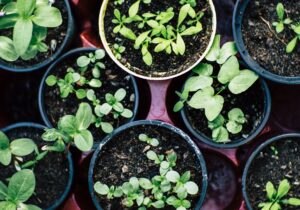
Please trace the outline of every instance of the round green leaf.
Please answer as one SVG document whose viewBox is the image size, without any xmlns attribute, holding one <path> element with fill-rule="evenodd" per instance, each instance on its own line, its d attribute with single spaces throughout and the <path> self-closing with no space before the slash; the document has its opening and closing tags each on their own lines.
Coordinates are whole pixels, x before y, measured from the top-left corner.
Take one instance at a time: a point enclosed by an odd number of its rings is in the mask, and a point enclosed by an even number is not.
<svg viewBox="0 0 300 210">
<path fill-rule="evenodd" d="M 11 152 L 13 155 L 20 156 L 24 156 L 28 155 L 32 153 L 36 147 L 36 145 L 31 139 L 25 138 L 20 138 L 22 139 L 17 139 L 11 142 L 10 146 Z"/>
<path fill-rule="evenodd" d="M 217 63 L 222 64 L 230 57 L 235 55 L 238 51 L 236 47 L 235 42 L 228 42 L 226 43 L 225 43 L 222 47 L 220 51 L 220 54 L 217 60 Z"/>
<path fill-rule="evenodd" d="M 114 128 L 113 127 L 110 123 L 105 122 L 101 122 L 101 129 L 106 133 L 111 133 L 112 132 Z"/>
<path fill-rule="evenodd" d="M 150 180 L 145 178 L 140 178 L 139 180 L 139 184 L 142 188 L 147 190 L 152 189 L 152 184 Z"/>
<path fill-rule="evenodd" d="M 234 94 L 239 94 L 249 89 L 256 81 L 259 78 L 257 74 L 256 75 L 253 71 L 247 70 L 242 70 L 244 71 L 240 71 L 239 75 L 238 75 L 231 80 L 229 84 L 229 90 Z"/>
<path fill-rule="evenodd" d="M 57 83 L 57 79 L 56 76 L 52 75 L 51 75 L 47 77 L 46 81 L 45 81 L 48 86 L 53 86 Z"/>
<path fill-rule="evenodd" d="M 192 182 L 193 181 L 189 181 L 183 185 L 185 186 L 185 187 L 188 193 L 188 194 L 195 195 L 198 193 L 199 189 L 199 188 L 196 183 Z"/>
<path fill-rule="evenodd" d="M 101 195 L 107 195 L 109 192 L 109 187 L 106 185 L 101 183 L 101 182 L 97 182 L 94 184 L 94 188 L 95 192 Z"/>
<path fill-rule="evenodd" d="M 19 57 L 19 56 L 16 51 L 12 40 L 4 36 L 0 36 L 0 58 L 2 58 L 4 60 L 11 62 L 16 61 Z"/>
<path fill-rule="evenodd" d="M 34 15 L 32 19 L 35 24 L 39 26 L 51 28 L 57 27 L 61 25 L 62 23 L 62 18 L 60 10 L 54 7 L 42 5 L 42 6 L 37 7 L 37 8 L 34 13 Z"/>
<path fill-rule="evenodd" d="M 74 118 L 76 117 L 71 115 L 67 115 L 63 117 L 62 117 L 58 123 L 58 128 L 63 131 L 69 134 L 73 134 L 76 133 L 78 127 L 78 123 L 76 118 Z"/>
<path fill-rule="evenodd" d="M 126 90 L 122 88 L 120 89 L 118 89 L 114 96 L 116 99 L 116 100 L 120 102 L 121 101 L 125 98 L 126 94 Z"/>
<path fill-rule="evenodd" d="M 167 180 L 174 183 L 178 182 L 180 180 L 180 176 L 178 172 L 174 171 L 169 171 L 168 173 L 167 171 L 166 178 Z"/>
<path fill-rule="evenodd" d="M 90 131 L 86 130 L 82 130 L 78 135 L 77 133 L 74 137 L 74 142 L 77 148 L 82 151 L 85 152 L 87 152 L 91 150 L 94 142 L 93 137 Z"/>
<path fill-rule="evenodd" d="M 16 4 L 17 9 L 19 14 L 24 18 L 26 18 L 30 16 L 34 10 L 36 5 L 36 0 L 18 0 Z"/>
<path fill-rule="evenodd" d="M 102 82 L 100 80 L 96 79 L 92 79 L 89 83 L 90 86 L 96 88 L 98 88 L 102 86 Z"/>
<path fill-rule="evenodd" d="M 96 59 L 100 60 L 101 59 L 105 57 L 105 51 L 103 49 L 99 49 L 95 51 L 95 55 Z"/>
</svg>

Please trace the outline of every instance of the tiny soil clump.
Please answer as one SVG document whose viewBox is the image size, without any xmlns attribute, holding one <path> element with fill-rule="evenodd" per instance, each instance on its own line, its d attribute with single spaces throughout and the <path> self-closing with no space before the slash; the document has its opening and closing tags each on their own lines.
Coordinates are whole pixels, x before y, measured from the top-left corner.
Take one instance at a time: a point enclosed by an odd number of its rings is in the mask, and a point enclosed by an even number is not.
<svg viewBox="0 0 300 210">
<path fill-rule="evenodd" d="M 95 161 L 92 177 L 98 201 L 102 208 L 106 210 L 121 209 L 137 209 L 141 210 L 148 209 L 157 209 L 157 208 L 169 210 L 181 207 L 181 209 L 195 209 L 201 193 L 202 185 L 202 170 L 200 162 L 192 148 L 181 136 L 166 128 L 160 126 L 152 125 L 139 125 L 128 129 L 118 134 L 103 147 Z M 136 189 L 128 193 L 128 187 L 132 187 Z"/>
<path fill-rule="evenodd" d="M 109 46 L 114 55 L 122 64 L 135 73 L 146 76 L 153 75 L 161 77 L 169 76 L 183 71 L 196 63 L 205 51 L 210 41 L 213 31 L 212 11 L 208 0 L 195 1 L 195 0 L 188 1 L 168 0 L 170 1 L 146 0 L 115 1 L 111 0 L 107 4 L 104 19 L 104 25 L 103 29 Z M 123 46 L 125 51 L 120 58 L 116 46 Z"/>
<path fill-rule="evenodd" d="M 273 209 L 298 210 L 300 205 L 300 187 L 299 189 L 300 181 L 300 157 L 299 153 L 300 149 L 300 142 L 298 138 L 286 138 L 279 141 L 277 141 L 269 145 L 260 152 L 251 163 L 247 176 L 246 187 L 247 194 L 253 210 L 257 210 L 265 208 L 266 210 L 268 205 L 273 205 Z M 282 208 L 277 208 L 279 204 Z"/>
<path fill-rule="evenodd" d="M 64 153 L 53 153 L 51 152 L 44 158 L 36 163 L 33 169 L 35 175 L 36 181 L 36 185 L 35 192 L 32 197 L 28 201 L 28 203 L 33 204 L 43 209 L 49 207 L 55 203 L 62 196 L 66 189 L 68 183 L 69 177 L 69 167 L 67 158 Z M 20 127 L 11 130 L 6 133 L 9 139 L 28 138 L 33 140 L 37 145 L 39 149 L 47 144 L 42 140 L 41 136 L 44 130 L 40 129 L 31 127 Z M 6 183 L 6 179 L 16 173 L 17 171 L 13 162 L 7 166 L 0 165 L 0 181 Z M 24 157 L 23 160 L 25 162 L 33 159 L 34 155 L 32 153 L 31 155 Z"/>
<path fill-rule="evenodd" d="M 46 79 L 43 93 L 45 111 L 51 124 L 55 127 L 58 123 L 59 119 L 63 116 L 71 114 L 75 114 L 80 103 L 85 102 L 89 103 L 92 107 L 95 118 L 90 129 L 96 142 L 100 140 L 108 133 L 112 133 L 113 129 L 132 120 L 134 115 L 135 101 L 136 97 L 134 83 L 131 76 L 124 72 L 108 58 L 103 50 L 89 50 L 85 52 L 74 53 L 64 59 L 55 66 Z"/>
<path fill-rule="evenodd" d="M 296 0 L 283 0 L 279 1 L 271 0 L 255 0 L 250 1 L 243 18 L 242 28 L 243 38 L 246 48 L 253 59 L 265 69 L 277 75 L 289 77 L 295 77 L 300 75 L 300 51 L 299 42 L 300 26 L 299 22 L 300 12 L 300 1 Z"/>
</svg>

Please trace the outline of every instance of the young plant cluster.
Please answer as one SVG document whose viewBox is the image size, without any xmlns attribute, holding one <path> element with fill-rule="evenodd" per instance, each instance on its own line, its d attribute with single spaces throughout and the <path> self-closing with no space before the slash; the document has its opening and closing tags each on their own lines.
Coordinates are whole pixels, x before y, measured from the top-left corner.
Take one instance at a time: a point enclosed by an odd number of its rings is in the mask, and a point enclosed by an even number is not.
<svg viewBox="0 0 300 210">
<path fill-rule="evenodd" d="M 272 25 L 276 28 L 276 32 L 279 33 L 283 32 L 284 31 L 286 27 L 284 26 L 286 25 L 288 29 L 289 29 L 295 34 L 293 39 L 287 44 L 286 48 L 286 52 L 288 53 L 292 53 L 297 45 L 298 41 L 300 41 L 300 23 L 290 19 L 291 18 L 286 17 L 286 12 L 283 4 L 282 3 L 278 3 L 276 9 L 277 15 L 278 17 L 278 21 L 273 23 Z"/>
<path fill-rule="evenodd" d="M 53 75 L 49 75 L 46 80 L 46 84 L 49 86 L 57 86 L 60 91 L 61 98 L 67 98 L 71 94 L 75 94 L 79 100 L 86 99 L 92 103 L 94 111 L 94 119 L 92 123 L 98 128 L 101 128 L 102 131 L 106 133 L 110 133 L 114 130 L 112 123 L 104 121 L 106 116 L 111 115 L 114 119 L 118 119 L 119 117 L 130 118 L 133 116 L 132 111 L 124 107 L 122 103 L 127 94 L 125 89 L 121 88 L 117 90 L 114 94 L 106 93 L 104 102 L 100 102 L 95 93 L 94 89 L 98 89 L 102 87 L 102 83 L 100 79 L 101 75 L 101 71 L 105 70 L 105 64 L 101 61 L 105 56 L 105 52 L 101 49 L 95 51 L 95 53 L 90 53 L 87 55 L 80 56 L 77 60 L 76 64 L 76 68 L 69 67 L 66 74 L 63 79 Z M 88 79 L 91 74 L 92 78 Z"/>
<path fill-rule="evenodd" d="M 185 105 L 185 103 L 192 108 L 204 110 L 208 122 L 208 126 L 212 131 L 212 140 L 218 143 L 225 143 L 230 141 L 229 137 L 229 133 L 233 134 L 237 134 L 241 132 L 243 128 L 243 126 L 247 121 L 242 110 L 237 107 L 229 111 L 226 118 L 221 113 L 225 103 L 224 98 L 221 94 L 224 90 L 228 90 L 233 94 L 237 95 L 246 91 L 254 84 L 258 77 L 255 73 L 247 69 L 241 70 L 237 57 L 235 56 L 237 50 L 234 42 L 227 42 L 220 49 L 220 35 L 217 35 L 215 39 L 212 47 L 206 58 L 206 60 L 212 63 L 200 63 L 197 67 L 193 69 L 194 75 L 188 78 L 184 85 L 182 93 L 176 92 L 180 99 L 174 106 L 174 111 L 177 112 L 181 110 Z M 220 70 L 217 76 L 213 76 L 213 64 L 215 63 L 219 64 Z M 215 81 L 218 83 L 217 88 L 213 85 Z"/>
<path fill-rule="evenodd" d="M 151 208 L 161 209 L 167 206 L 171 206 L 178 210 L 183 210 L 191 208 L 191 203 L 188 197 L 198 194 L 199 188 L 195 182 L 190 181 L 191 175 L 190 170 L 181 175 L 175 170 L 177 159 L 177 155 L 173 150 L 166 155 L 156 153 L 152 150 L 149 150 L 146 154 L 147 158 L 152 161 L 159 167 L 159 174 L 150 179 L 144 178 L 131 177 L 128 182 L 123 183 L 121 186 L 108 186 L 98 181 L 94 185 L 95 192 L 101 196 L 106 196 L 107 199 L 121 198 L 123 207 L 133 207 L 139 210 L 144 210 Z M 144 142 L 154 147 L 160 146 L 158 139 L 150 137 L 145 134 L 140 134 L 138 137 L 139 141 Z"/>
<path fill-rule="evenodd" d="M 5 36 L 0 36 L 0 58 L 6 61 L 11 62 L 18 60 L 20 58 L 23 60 L 29 60 L 34 58 L 39 52 L 42 53 L 46 52 L 50 49 L 45 43 L 47 35 L 47 28 L 56 28 L 62 24 L 62 18 L 60 10 L 52 6 L 53 1 L 45 0 L 7 0 L 5 1 L 0 1 L 0 31 L 12 30 L 12 38 Z"/>
<path fill-rule="evenodd" d="M 284 206 L 300 206 L 300 199 L 298 198 L 290 198 L 286 199 L 283 197 L 287 196 L 291 188 L 289 181 L 285 179 L 281 181 L 279 185 L 278 190 L 277 191 L 272 183 L 273 182 L 268 182 L 265 189 L 266 191 L 267 197 L 267 201 L 262 203 L 260 203 L 258 207 L 262 210 L 281 210 L 283 205 Z"/>
<path fill-rule="evenodd" d="M 168 54 L 174 53 L 176 55 L 184 55 L 186 49 L 186 45 L 184 39 L 185 36 L 191 36 L 199 33 L 203 30 L 201 22 L 200 22 L 205 10 L 196 12 L 194 8 L 196 5 L 196 0 L 181 0 L 180 3 L 182 6 L 177 17 L 172 6 L 165 11 L 158 11 L 154 13 L 147 12 L 139 15 L 140 3 L 150 4 L 152 0 L 138 0 L 129 7 L 128 15 L 122 14 L 119 9 L 114 9 L 114 14 L 115 18 L 111 21 L 116 25 L 113 30 L 114 34 L 119 34 L 125 38 L 132 41 L 134 48 L 141 51 L 143 60 L 146 65 L 151 66 L 153 62 L 153 57 L 150 49 L 154 48 L 154 53 L 165 52 Z M 114 44 L 114 50 L 117 60 L 121 58 L 119 45 Z M 115 1 L 115 5 L 123 3 L 125 1 L 120 0 Z M 177 21 L 176 25 L 173 24 L 175 17 Z M 142 31 L 141 33 L 137 33 L 137 31 Z M 121 51 L 125 50 L 123 47 Z M 133 27 L 137 26 L 137 28 Z"/>
</svg>

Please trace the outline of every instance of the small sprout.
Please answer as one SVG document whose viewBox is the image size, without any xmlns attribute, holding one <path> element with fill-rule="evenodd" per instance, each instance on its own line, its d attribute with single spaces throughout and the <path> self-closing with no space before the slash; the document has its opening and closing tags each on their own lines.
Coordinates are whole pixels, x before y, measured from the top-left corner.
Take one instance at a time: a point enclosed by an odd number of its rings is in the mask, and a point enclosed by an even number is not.
<svg viewBox="0 0 300 210">
<path fill-rule="evenodd" d="M 197 5 L 196 0 L 180 0 L 180 4 L 185 5 L 186 4 L 190 4 L 191 7 L 195 7 Z"/>
<path fill-rule="evenodd" d="M 8 185 L 6 185 L 2 182 L 0 180 L 0 209 L 12 209 L 10 210 L 25 209 L 40 210 L 42 209 L 34 205 L 26 204 L 25 204 L 30 198 L 34 194 L 36 183 L 35 177 L 33 171 L 32 171 L 28 169 L 24 169 L 24 170 L 19 171 L 12 176 L 9 180 L 9 181 Z"/>
<path fill-rule="evenodd" d="M 270 147 L 272 151 L 275 156 L 278 156 L 279 153 L 276 147 L 272 146 Z"/>
<path fill-rule="evenodd" d="M 226 125 L 227 130 L 231 133 L 234 134 L 236 134 L 241 132 L 243 127 L 243 124 L 246 123 L 246 117 L 245 119 L 244 114 L 241 109 L 237 108 L 235 108 L 230 111 L 229 110 L 228 117 L 228 121 Z"/>
<path fill-rule="evenodd" d="M 140 141 L 145 142 L 148 144 L 150 144 L 150 145 L 155 147 L 159 145 L 159 143 L 158 139 L 154 138 L 151 138 L 145 134 L 140 134 L 138 138 L 139 138 Z"/>
<path fill-rule="evenodd" d="M 122 58 L 122 53 L 126 51 L 124 50 L 127 49 L 123 46 L 118 44 L 114 44 L 114 50 L 116 58 L 119 60 Z"/>
<path fill-rule="evenodd" d="M 284 29 L 284 25 L 289 25 L 293 22 L 292 21 L 290 18 L 286 18 L 284 17 L 285 15 L 285 9 L 282 3 L 278 3 L 276 7 L 276 10 L 278 18 L 278 22 L 273 22 L 272 26 L 276 27 L 276 31 L 277 33 L 281 33 Z"/>
<path fill-rule="evenodd" d="M 269 181 L 266 185 L 267 201 L 259 204 L 258 207 L 263 210 L 267 210 L 271 209 L 274 210 L 278 210 L 282 209 L 281 205 L 289 206 L 287 205 L 296 206 L 300 206 L 300 199 L 296 198 L 283 199 L 288 195 L 288 191 L 289 192 L 291 187 L 288 181 L 288 180 L 285 179 L 281 181 L 279 185 L 278 190 L 275 189 L 274 185 L 270 182 Z"/>
<path fill-rule="evenodd" d="M 297 44 L 300 40 L 300 24 L 296 25 L 292 25 L 291 27 L 295 34 L 295 37 L 290 41 L 286 47 L 286 52 L 288 53 L 292 53 L 297 45 Z"/>
<path fill-rule="evenodd" d="M 157 155 L 154 151 L 150 150 L 151 151 L 148 151 L 146 155 L 149 160 L 153 160 L 155 163 L 156 164 L 161 164 L 164 159 L 164 155 Z"/>
<path fill-rule="evenodd" d="M 98 182 L 94 184 L 94 188 L 95 192 L 99 194 L 100 195 L 107 195 L 107 199 L 112 199 L 117 197 L 121 197 L 123 194 L 122 188 L 121 187 L 117 187 L 113 186 L 109 187 L 107 185 L 100 183 L 102 182 Z"/>
<path fill-rule="evenodd" d="M 114 3 L 116 5 L 122 5 L 123 4 L 125 0 L 115 0 Z"/>
</svg>

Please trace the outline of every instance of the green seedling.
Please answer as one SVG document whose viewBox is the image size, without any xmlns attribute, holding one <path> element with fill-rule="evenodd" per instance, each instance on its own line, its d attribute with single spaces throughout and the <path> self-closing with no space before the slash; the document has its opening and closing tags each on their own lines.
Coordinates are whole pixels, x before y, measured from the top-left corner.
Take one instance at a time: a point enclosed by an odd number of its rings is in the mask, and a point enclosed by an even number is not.
<svg viewBox="0 0 300 210">
<path fill-rule="evenodd" d="M 300 40 L 300 24 L 296 25 L 291 25 L 291 27 L 295 34 L 295 37 L 290 41 L 286 47 L 286 52 L 288 53 L 292 53 L 297 45 L 297 44 Z"/>
<path fill-rule="evenodd" d="M 154 138 L 152 138 L 148 136 L 145 134 L 140 134 L 139 137 L 138 137 L 140 141 L 145 142 L 150 145 L 156 147 L 160 144 L 159 143 L 158 139 Z"/>
<path fill-rule="evenodd" d="M 292 198 L 286 199 L 285 198 L 288 194 L 291 188 L 290 184 L 289 184 L 288 180 L 285 179 L 281 181 L 277 191 L 274 186 L 270 181 L 266 185 L 267 201 L 259 204 L 258 207 L 262 210 L 281 210 L 283 205 L 284 206 L 300 206 L 300 199 L 296 198 Z"/>
<path fill-rule="evenodd" d="M 75 116 L 71 115 L 67 115 L 61 118 L 58 123 L 58 128 L 46 129 L 44 134 L 42 136 L 42 140 L 53 143 L 53 146 L 44 146 L 42 150 L 48 151 L 52 151 L 61 152 L 65 151 L 67 145 L 73 144 L 80 150 L 84 152 L 90 151 L 93 145 L 93 137 L 91 133 L 88 129 L 93 120 L 93 116 L 91 106 L 86 103 L 81 103 L 77 112 Z"/>
<path fill-rule="evenodd" d="M 180 0 L 180 4 L 185 5 L 186 4 L 190 4 L 190 6 L 195 7 L 197 3 L 196 4 L 196 0 Z"/>
<path fill-rule="evenodd" d="M 160 164 L 162 163 L 164 159 L 164 155 L 159 155 L 154 152 L 155 151 L 149 150 L 146 155 L 149 160 L 153 160 L 155 164 Z"/>
<path fill-rule="evenodd" d="M 25 204 L 29 199 L 34 194 L 36 183 L 35 177 L 33 171 L 26 169 L 25 169 L 16 173 L 11 177 L 9 181 L 8 186 L 4 184 L 4 183 L 0 181 L 0 209 L 7 210 L 18 210 L 22 209 L 31 210 L 40 210 L 42 209 L 34 205 L 29 204 Z"/>
<path fill-rule="evenodd" d="M 114 44 L 114 52 L 115 56 L 119 61 L 122 57 L 122 53 L 124 53 L 126 49 L 124 46 L 118 44 Z"/>
<path fill-rule="evenodd" d="M 56 8 L 50 5 L 47 0 L 19 0 L 15 1 L 7 1 L 1 10 L 2 14 L 0 24 L 0 30 L 4 30 L 13 29 L 13 39 L 5 36 L 0 36 L 0 58 L 6 61 L 11 62 L 18 60 L 20 58 L 24 60 L 29 60 L 35 57 L 40 52 L 47 52 L 49 47 L 44 42 L 47 36 L 47 28 L 56 28 L 62 24 L 62 19 L 61 12 Z"/>
<path fill-rule="evenodd" d="M 36 145 L 31 139 L 25 138 L 16 139 L 11 141 L 9 139 L 3 132 L 0 132 L 0 163 L 6 166 L 7 166 L 11 163 L 13 156 L 18 159 L 20 157 L 26 156 L 32 153 L 33 153 L 37 146 Z"/>
<path fill-rule="evenodd" d="M 117 187 L 113 186 L 109 187 L 107 185 L 100 183 L 102 182 L 96 182 L 94 186 L 95 192 L 99 194 L 100 195 L 106 195 L 107 197 L 107 199 L 112 199 L 117 197 L 121 197 L 123 194 L 122 187 Z"/>
<path fill-rule="evenodd" d="M 275 28 L 276 26 L 276 31 L 277 33 L 281 33 L 284 29 L 286 24 L 287 25 L 290 25 L 292 22 L 293 21 L 289 18 L 285 18 L 285 9 L 282 3 L 278 3 L 276 9 L 277 14 L 278 18 L 278 22 L 273 22 L 272 24 Z"/>
<path fill-rule="evenodd" d="M 123 4 L 125 0 L 115 0 L 114 3 L 116 5 L 122 5 Z"/>
</svg>

